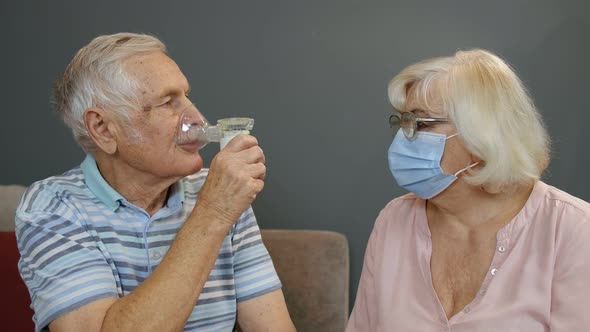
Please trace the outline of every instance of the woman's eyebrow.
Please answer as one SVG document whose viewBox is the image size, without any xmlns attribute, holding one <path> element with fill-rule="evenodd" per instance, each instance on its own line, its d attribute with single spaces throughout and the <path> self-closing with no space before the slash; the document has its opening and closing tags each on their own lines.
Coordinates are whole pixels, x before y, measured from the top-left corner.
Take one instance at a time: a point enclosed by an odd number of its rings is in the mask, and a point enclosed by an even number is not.
<svg viewBox="0 0 590 332">
<path fill-rule="evenodd" d="M 419 109 L 413 109 L 411 112 L 415 114 L 416 116 L 421 117 L 431 117 L 431 113 L 425 110 Z"/>
</svg>

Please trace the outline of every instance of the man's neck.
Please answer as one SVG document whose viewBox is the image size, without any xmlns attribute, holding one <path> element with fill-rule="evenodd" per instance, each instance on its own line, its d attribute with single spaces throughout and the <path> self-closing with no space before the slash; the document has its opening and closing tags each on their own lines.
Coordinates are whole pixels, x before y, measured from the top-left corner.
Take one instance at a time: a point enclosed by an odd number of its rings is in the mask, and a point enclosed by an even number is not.
<svg viewBox="0 0 590 332">
<path fill-rule="evenodd" d="M 151 217 L 165 205 L 168 197 L 169 188 L 180 179 L 160 178 L 137 169 L 122 161 L 109 155 L 97 153 L 95 157 L 98 169 L 105 181 L 128 201 L 145 210 Z"/>
</svg>

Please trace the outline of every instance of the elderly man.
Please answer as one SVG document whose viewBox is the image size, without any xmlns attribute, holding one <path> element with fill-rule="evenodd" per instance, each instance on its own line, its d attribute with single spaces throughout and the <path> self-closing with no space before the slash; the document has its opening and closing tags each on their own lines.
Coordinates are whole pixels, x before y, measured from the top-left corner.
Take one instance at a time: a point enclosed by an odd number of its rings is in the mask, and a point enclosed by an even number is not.
<svg viewBox="0 0 590 332">
<path fill-rule="evenodd" d="M 61 175 L 48 178 L 32 185 L 24 196 L 16 214 L 16 229 L 21 257 L 19 268 L 31 294 L 36 330 L 73 331 L 232 331 L 237 324 L 245 331 L 294 331 L 271 259 L 261 240 L 258 226 L 250 205 L 263 188 L 265 173 L 265 157 L 254 136 L 238 135 L 213 159 L 209 171 L 205 170 L 196 144 L 177 144 L 179 117 L 184 109 L 193 107 L 188 95 L 190 88 L 187 80 L 175 62 L 167 56 L 165 46 L 153 36 L 125 33 L 97 37 L 78 52 L 55 87 L 56 108 L 88 156 L 81 165 Z"/>
</svg>

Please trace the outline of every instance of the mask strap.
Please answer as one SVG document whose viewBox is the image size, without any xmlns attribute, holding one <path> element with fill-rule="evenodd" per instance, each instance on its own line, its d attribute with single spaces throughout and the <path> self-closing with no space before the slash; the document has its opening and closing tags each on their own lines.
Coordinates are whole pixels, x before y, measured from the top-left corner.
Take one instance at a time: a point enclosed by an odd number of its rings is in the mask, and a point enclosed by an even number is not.
<svg viewBox="0 0 590 332">
<path fill-rule="evenodd" d="M 455 177 L 459 174 L 470 168 L 471 168 L 479 164 L 481 162 L 477 162 L 475 163 L 470 165 L 460 170 L 454 174 Z"/>
<path fill-rule="evenodd" d="M 456 133 L 452 135 L 446 137 L 446 141 L 447 140 L 454 137 L 459 135 L 459 133 Z"/>
</svg>

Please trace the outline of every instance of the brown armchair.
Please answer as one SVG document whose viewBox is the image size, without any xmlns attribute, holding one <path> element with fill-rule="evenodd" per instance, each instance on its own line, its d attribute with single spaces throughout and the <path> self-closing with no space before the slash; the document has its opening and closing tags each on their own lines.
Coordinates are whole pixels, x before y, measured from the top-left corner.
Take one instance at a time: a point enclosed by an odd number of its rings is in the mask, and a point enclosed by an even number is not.
<svg viewBox="0 0 590 332">
<path fill-rule="evenodd" d="M 274 265 L 281 280 L 288 309 L 294 324 L 299 332 L 344 332 L 348 318 L 349 284 L 349 254 L 348 241 L 344 235 L 329 231 L 301 230 L 262 230 L 262 238 L 273 260 Z"/>
</svg>

